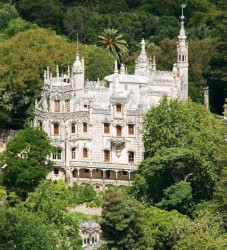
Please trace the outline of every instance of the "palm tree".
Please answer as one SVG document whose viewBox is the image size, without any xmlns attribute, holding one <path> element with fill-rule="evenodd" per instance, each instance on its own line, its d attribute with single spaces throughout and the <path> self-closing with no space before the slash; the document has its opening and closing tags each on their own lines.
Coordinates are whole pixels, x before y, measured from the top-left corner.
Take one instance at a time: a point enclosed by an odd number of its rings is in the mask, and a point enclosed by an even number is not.
<svg viewBox="0 0 227 250">
<path fill-rule="evenodd" d="M 127 42 L 123 39 L 123 35 L 118 33 L 118 30 L 109 28 L 108 28 L 104 30 L 101 35 L 98 36 L 100 46 L 104 48 L 106 50 L 111 54 L 113 55 L 116 60 L 117 58 L 118 63 L 120 63 L 122 61 L 123 57 L 127 55 L 128 53 L 128 46 Z"/>
</svg>

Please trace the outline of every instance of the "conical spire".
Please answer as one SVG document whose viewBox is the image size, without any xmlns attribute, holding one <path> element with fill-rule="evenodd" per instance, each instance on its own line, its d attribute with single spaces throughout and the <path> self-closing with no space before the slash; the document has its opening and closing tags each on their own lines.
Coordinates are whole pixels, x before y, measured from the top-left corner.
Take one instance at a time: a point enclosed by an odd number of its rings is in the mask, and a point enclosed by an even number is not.
<svg viewBox="0 0 227 250">
<path fill-rule="evenodd" d="M 141 44 L 141 51 L 139 56 L 136 61 L 135 69 L 135 73 L 136 75 L 140 75 L 147 76 L 149 73 L 149 60 L 146 53 L 145 46 L 145 41 L 146 40 L 142 39 Z"/>
<path fill-rule="evenodd" d="M 182 10 L 182 14 L 180 18 L 181 20 L 181 26 L 180 33 L 178 37 L 182 39 L 186 39 L 185 31 L 184 26 L 184 19 L 185 19 L 183 11 L 186 6 L 186 4 L 182 4 L 181 6 Z"/>
</svg>

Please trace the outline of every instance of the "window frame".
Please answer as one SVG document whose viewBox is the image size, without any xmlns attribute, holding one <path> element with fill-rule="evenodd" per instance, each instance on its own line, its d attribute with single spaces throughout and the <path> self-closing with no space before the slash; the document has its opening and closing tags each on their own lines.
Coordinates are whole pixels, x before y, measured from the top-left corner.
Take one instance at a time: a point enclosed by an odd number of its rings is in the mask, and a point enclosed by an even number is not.
<svg viewBox="0 0 227 250">
<path fill-rule="evenodd" d="M 133 124 L 128 124 L 128 135 L 132 136 L 135 135 L 135 125 Z"/>
<path fill-rule="evenodd" d="M 117 137 L 121 137 L 122 135 L 122 126 L 121 125 L 117 125 L 116 128 L 116 135 Z M 119 132 L 120 130 L 120 134 Z"/>
<path fill-rule="evenodd" d="M 60 133 L 60 127 L 59 122 L 58 124 L 57 122 L 53 124 L 53 134 L 55 135 L 59 135 Z"/>
<path fill-rule="evenodd" d="M 128 151 L 128 163 L 130 164 L 134 164 L 135 162 L 135 155 L 134 151 Z"/>
<path fill-rule="evenodd" d="M 70 99 L 66 99 L 68 100 L 65 100 L 65 111 L 67 112 L 71 112 L 71 107 L 70 106 L 71 102 L 70 104 Z"/>
<path fill-rule="evenodd" d="M 87 148 L 83 148 L 83 158 L 88 158 L 88 149 Z"/>
<path fill-rule="evenodd" d="M 122 105 L 120 104 L 116 104 L 116 113 L 122 113 Z"/>
<path fill-rule="evenodd" d="M 71 133 L 74 134 L 76 133 L 76 125 L 77 124 L 73 123 L 71 125 Z"/>
<path fill-rule="evenodd" d="M 73 147 L 71 150 L 71 159 L 74 160 L 76 159 L 76 147 Z"/>
<path fill-rule="evenodd" d="M 60 113 L 61 111 L 61 104 L 60 100 L 54 100 L 54 112 L 56 113 Z"/>
<path fill-rule="evenodd" d="M 83 133 L 88 133 L 88 126 L 87 122 L 83 122 Z"/>
<path fill-rule="evenodd" d="M 103 150 L 103 158 L 104 162 L 108 162 L 106 163 L 110 162 L 110 150 Z"/>
<path fill-rule="evenodd" d="M 110 123 L 104 123 L 103 126 L 103 130 L 104 134 L 110 134 Z M 106 126 L 107 125 L 109 126 Z"/>
</svg>

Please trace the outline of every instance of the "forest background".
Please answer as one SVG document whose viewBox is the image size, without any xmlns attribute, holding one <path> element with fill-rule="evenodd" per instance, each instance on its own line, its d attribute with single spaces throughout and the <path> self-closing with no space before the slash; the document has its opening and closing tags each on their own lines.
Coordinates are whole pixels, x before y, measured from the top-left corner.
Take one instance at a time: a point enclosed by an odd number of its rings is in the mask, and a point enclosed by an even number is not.
<svg viewBox="0 0 227 250">
<path fill-rule="evenodd" d="M 106 51 L 98 46 L 98 36 L 103 33 L 104 29 L 109 28 L 117 30 L 128 43 L 129 55 L 121 60 L 126 64 L 129 73 L 133 73 L 135 60 L 140 50 L 141 38 L 145 39 L 149 56 L 156 56 L 158 70 L 171 70 L 176 60 L 176 44 L 180 26 L 181 7 L 182 1 L 178 0 L 90 0 L 9 0 L 0 0 L 0 7 L 0 118 L 1 128 L 21 128 L 25 126 L 26 122 L 32 120 L 35 99 L 40 97 L 43 78 L 43 71 L 48 65 L 53 74 L 58 63 L 60 67 L 61 73 L 66 73 L 68 65 L 72 65 L 75 59 L 77 34 L 78 34 L 80 55 L 85 57 L 86 71 L 86 79 L 94 80 L 101 79 L 106 75 L 113 72 L 114 61 Z M 203 103 L 203 88 L 208 85 L 210 89 L 210 105 L 211 111 L 221 115 L 223 111 L 224 100 L 227 96 L 226 77 L 227 57 L 226 4 L 224 0 L 185 0 L 186 8 L 184 9 L 185 23 L 189 45 L 189 94 L 192 100 L 199 103 Z"/>
</svg>

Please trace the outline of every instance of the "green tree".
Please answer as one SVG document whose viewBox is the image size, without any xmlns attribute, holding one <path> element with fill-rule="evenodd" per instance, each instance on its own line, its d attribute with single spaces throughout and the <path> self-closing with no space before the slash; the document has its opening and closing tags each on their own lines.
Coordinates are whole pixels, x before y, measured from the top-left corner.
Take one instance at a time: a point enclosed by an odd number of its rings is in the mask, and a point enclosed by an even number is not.
<svg viewBox="0 0 227 250">
<path fill-rule="evenodd" d="M 58 64 L 62 73 L 67 69 L 68 65 L 72 65 L 75 60 L 75 53 L 71 52 L 76 50 L 76 44 L 68 42 L 65 37 L 56 35 L 54 31 L 39 29 L 25 31 L 20 33 L 4 42 L 0 43 L 0 54 L 1 58 L 0 65 L 0 87 L 3 91 L 0 91 L 0 101 L 1 111 L 8 119 L 8 126 L 20 128 L 23 127 L 25 119 L 27 118 L 27 110 L 32 104 L 34 107 L 34 99 L 39 97 L 41 93 L 40 90 L 43 84 L 43 71 L 48 65 L 52 70 L 56 70 L 56 64 Z M 114 64 L 113 59 L 109 56 L 105 50 L 91 46 L 84 46 L 79 44 L 80 55 L 85 57 L 85 77 L 94 80 L 101 79 L 106 75 L 112 73 Z M 99 67 L 91 65 L 93 61 L 99 64 Z"/>
<path fill-rule="evenodd" d="M 56 182 L 46 180 L 41 182 L 34 192 L 29 194 L 25 202 L 25 207 L 30 211 L 43 217 L 46 223 L 54 226 L 55 230 L 55 234 L 58 238 L 58 244 L 60 249 L 73 249 L 77 250 L 80 249 L 81 243 L 81 239 L 78 234 L 79 229 L 79 225 L 78 221 L 68 209 L 71 206 L 75 203 L 74 199 L 77 200 L 81 198 L 76 195 L 78 194 L 74 195 L 72 191 L 66 185 L 64 181 L 60 180 Z"/>
<path fill-rule="evenodd" d="M 109 29 L 105 29 L 101 35 L 99 37 L 99 43 L 102 48 L 106 49 L 109 53 L 113 55 L 116 60 L 120 63 L 122 61 L 123 57 L 127 55 L 128 53 L 128 47 L 127 42 L 123 39 L 123 35 L 119 34 L 118 35 L 118 30 L 107 28 Z"/>
<path fill-rule="evenodd" d="M 18 3 L 17 7 L 23 19 L 27 20 L 28 21 L 34 22 L 40 26 L 42 27 L 55 29 L 55 30 L 59 32 L 61 31 L 62 13 L 62 8 L 61 3 L 57 0 L 42 0 L 38 1 L 32 0 L 22 0 Z"/>
<path fill-rule="evenodd" d="M 22 206 L 18 206 L 14 208 L 2 209 L 0 211 L 0 249 L 19 249 L 23 250 L 32 249 L 36 250 L 41 249 L 48 249 L 52 250 L 56 249 L 58 242 L 58 238 L 55 229 L 52 224 L 47 224 L 43 217 L 37 214 L 30 212 Z"/>
<path fill-rule="evenodd" d="M 7 146 L 6 150 L 3 154 L 2 161 L 2 165 L 4 165 L 3 174 L 3 183 L 7 188 L 7 190 L 11 192 L 14 191 L 19 195 L 25 198 L 29 192 L 33 191 L 40 181 L 46 177 L 47 172 L 47 168 L 51 166 L 51 162 L 46 158 L 50 153 L 52 149 L 47 135 L 44 131 L 37 129 L 31 128 L 27 128 L 23 130 L 20 130 L 18 134 Z"/>
<path fill-rule="evenodd" d="M 218 178 L 218 174 L 223 165 L 222 161 L 225 157 L 226 146 L 224 142 L 224 134 L 225 128 L 222 122 L 209 112 L 204 106 L 193 103 L 190 101 L 184 102 L 177 100 L 170 100 L 169 102 L 165 96 L 159 105 L 150 109 L 144 118 L 142 131 L 145 151 L 145 159 L 140 166 L 134 182 L 134 192 L 138 198 L 145 199 L 148 203 L 155 204 L 163 208 L 170 209 L 176 208 L 183 213 L 191 214 L 193 205 L 205 199 L 211 199 L 213 195 Z"/>
<path fill-rule="evenodd" d="M 101 226 L 103 232 L 103 236 L 107 243 L 110 248 L 114 247 L 118 249 L 147 249 L 143 231 L 142 226 L 141 207 L 138 202 L 135 201 L 131 198 L 127 198 L 125 194 L 120 190 L 115 188 L 111 188 L 106 192 L 105 201 L 103 207 L 102 215 Z"/>
</svg>

